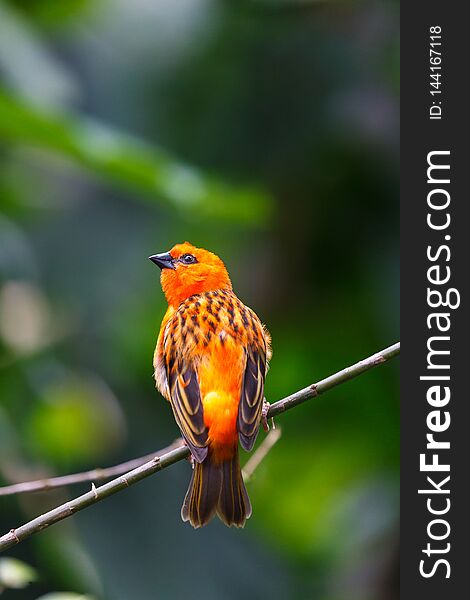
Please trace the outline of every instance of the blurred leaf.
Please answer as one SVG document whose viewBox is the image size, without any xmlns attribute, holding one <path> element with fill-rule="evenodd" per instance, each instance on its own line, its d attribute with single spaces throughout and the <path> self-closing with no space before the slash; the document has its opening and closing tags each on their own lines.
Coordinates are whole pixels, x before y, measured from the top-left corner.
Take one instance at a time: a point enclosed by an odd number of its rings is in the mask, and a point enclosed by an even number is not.
<svg viewBox="0 0 470 600">
<path fill-rule="evenodd" d="M 31 18 L 35 20 L 40 24 L 46 26 L 55 26 L 60 25 L 74 17 L 84 9 L 89 4 L 89 0 L 62 0 L 58 2 L 55 0 L 30 0 L 26 3 L 21 0 L 9 0 L 20 10 Z"/>
<path fill-rule="evenodd" d="M 45 402 L 36 407 L 28 427 L 28 435 L 30 444 L 39 454 L 53 464 L 68 465 L 79 464 L 103 456 L 117 445 L 123 436 L 125 426 L 120 407 L 109 389 L 101 381 L 73 376 L 62 382 L 53 384 L 44 390 Z"/>
<path fill-rule="evenodd" d="M 55 57 L 39 34 L 29 22 L 24 19 L 4 2 L 0 2 L 0 65 L 2 73 L 11 86 L 20 94 L 29 97 L 35 104 L 48 105 L 58 105 L 78 96 L 78 85 L 73 76 L 59 60 Z"/>
<path fill-rule="evenodd" d="M 38 110 L 0 89 L 0 139 L 58 153 L 97 174 L 138 193 L 142 193 L 153 201 L 164 202 L 184 213 L 190 212 L 191 216 L 208 217 L 248 223 L 263 223 L 268 216 L 271 200 L 259 187 L 233 187 L 195 168 L 179 162 L 164 151 L 93 121 L 62 114 Z"/>
<path fill-rule="evenodd" d="M 48 343 L 51 323 L 47 302 L 40 289 L 28 282 L 9 281 L 0 288 L 0 338 L 13 350 L 19 354 L 26 354 L 36 351 Z"/>
<path fill-rule="evenodd" d="M 17 589 L 21 589 L 27 587 L 31 582 L 36 581 L 37 577 L 36 571 L 31 567 L 25 563 L 17 559 L 11 558 L 2 558 L 0 561 L 0 592 L 2 587 Z"/>
</svg>

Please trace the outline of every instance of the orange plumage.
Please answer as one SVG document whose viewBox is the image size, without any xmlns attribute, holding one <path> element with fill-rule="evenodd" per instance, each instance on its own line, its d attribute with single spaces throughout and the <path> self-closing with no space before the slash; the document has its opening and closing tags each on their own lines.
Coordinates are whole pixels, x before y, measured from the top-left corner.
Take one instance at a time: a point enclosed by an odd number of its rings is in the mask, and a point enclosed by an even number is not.
<svg viewBox="0 0 470 600">
<path fill-rule="evenodd" d="M 170 252 L 149 257 L 161 268 L 161 284 L 168 302 L 168 309 L 162 322 L 154 356 L 155 377 L 158 390 L 170 401 L 176 421 L 194 459 L 193 475 L 182 508 L 182 518 L 196 527 L 204 526 L 216 512 L 225 524 L 242 527 L 251 514 L 251 505 L 241 475 L 238 454 L 238 440 L 247 451 L 252 449 L 260 426 L 264 395 L 264 381 L 271 353 L 269 335 L 254 312 L 240 301 L 234 293 L 225 265 L 215 254 L 186 243 L 174 246 Z"/>
</svg>

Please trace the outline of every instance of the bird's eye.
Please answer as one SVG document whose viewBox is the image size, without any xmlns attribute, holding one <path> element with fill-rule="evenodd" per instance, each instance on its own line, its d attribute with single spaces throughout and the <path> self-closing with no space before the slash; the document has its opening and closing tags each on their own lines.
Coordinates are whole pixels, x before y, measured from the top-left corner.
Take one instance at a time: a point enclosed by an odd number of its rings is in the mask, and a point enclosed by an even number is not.
<svg viewBox="0 0 470 600">
<path fill-rule="evenodd" d="M 188 264 L 193 264 L 197 262 L 197 260 L 194 255 L 190 254 L 185 254 L 181 256 L 180 261 L 185 264 L 190 265 Z"/>
</svg>

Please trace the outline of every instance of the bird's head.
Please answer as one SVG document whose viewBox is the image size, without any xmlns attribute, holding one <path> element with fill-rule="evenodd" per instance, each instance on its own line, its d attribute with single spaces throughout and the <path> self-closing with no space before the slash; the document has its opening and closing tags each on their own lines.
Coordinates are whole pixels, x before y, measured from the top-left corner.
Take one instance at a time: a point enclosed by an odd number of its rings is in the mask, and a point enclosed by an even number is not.
<svg viewBox="0 0 470 600">
<path fill-rule="evenodd" d="M 221 259 L 213 253 L 201 248 L 197 248 L 187 242 L 176 245 L 168 252 L 153 255 L 148 258 L 161 269 L 161 285 L 169 304 L 175 307 L 179 306 L 182 302 L 192 295 L 220 289 L 231 289 L 231 282 L 225 266 Z"/>
</svg>

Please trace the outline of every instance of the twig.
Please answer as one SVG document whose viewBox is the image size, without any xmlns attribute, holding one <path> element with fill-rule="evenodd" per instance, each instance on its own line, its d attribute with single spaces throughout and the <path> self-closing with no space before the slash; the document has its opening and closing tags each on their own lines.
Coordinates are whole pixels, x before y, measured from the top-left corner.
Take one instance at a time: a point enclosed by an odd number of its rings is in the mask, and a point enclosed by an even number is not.
<svg viewBox="0 0 470 600">
<path fill-rule="evenodd" d="M 97 502 L 102 500 L 143 479 L 189 456 L 189 451 L 187 447 L 183 446 L 170 451 L 103 485 L 97 488 L 93 486 L 92 490 L 60 506 L 53 509 L 0 537 L 0 551 L 5 550 L 19 543 L 28 537 L 56 523 Z M 276 416 L 353 378 L 377 366 L 398 355 L 400 351 L 400 344 L 397 343 L 372 356 L 330 376 L 271 405 L 267 417 L 270 418 Z"/>
<path fill-rule="evenodd" d="M 281 429 L 278 425 L 276 428 L 271 429 L 263 441 L 252 455 L 245 465 L 242 472 L 244 481 L 246 482 L 250 480 L 254 473 L 254 472 L 280 438 L 282 433 Z"/>
<path fill-rule="evenodd" d="M 0 497 L 35 492 L 43 492 L 58 488 L 81 483 L 102 481 L 123 474 L 132 470 L 151 460 L 156 456 L 160 456 L 171 450 L 183 445 L 183 440 L 179 437 L 174 443 L 167 447 L 150 454 L 113 466 L 106 468 L 97 468 L 87 471 L 58 477 L 46 478 L 0 487 Z"/>
</svg>

